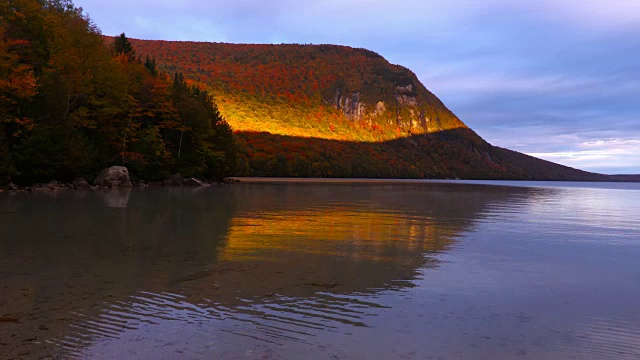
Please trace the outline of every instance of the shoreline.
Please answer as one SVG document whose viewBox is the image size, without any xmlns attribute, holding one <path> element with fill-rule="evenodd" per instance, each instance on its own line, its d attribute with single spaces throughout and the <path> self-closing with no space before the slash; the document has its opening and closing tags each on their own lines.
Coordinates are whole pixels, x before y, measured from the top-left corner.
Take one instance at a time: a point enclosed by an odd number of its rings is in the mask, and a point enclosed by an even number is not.
<svg viewBox="0 0 640 360">
<path fill-rule="evenodd" d="M 388 185 L 419 185 L 423 186 L 428 185 L 470 185 L 479 186 L 512 187 L 549 188 L 581 188 L 631 190 L 640 190 L 640 182 L 634 182 L 614 181 L 606 182 L 584 181 L 554 180 L 475 180 L 453 179 L 383 179 L 361 178 L 297 178 L 275 177 L 228 177 L 229 183 L 238 184 L 257 185 L 261 184 L 266 185 Z"/>
<path fill-rule="evenodd" d="M 255 183 L 314 183 L 329 184 L 333 183 L 340 184 L 402 184 L 446 183 L 470 184 L 473 183 L 482 184 L 490 182 L 519 183 L 545 183 L 543 182 L 555 183 L 640 183 L 640 181 L 622 181 L 618 180 L 608 181 L 567 180 L 529 180 L 507 179 L 432 179 L 380 178 L 307 178 L 285 177 L 232 177 L 224 178 L 232 183 L 244 183 L 248 184 Z"/>
<path fill-rule="evenodd" d="M 18 186 L 11 183 L 7 185 L 0 187 L 0 193 L 22 193 L 45 192 L 68 191 L 98 191 L 116 189 L 128 189 L 165 188 L 196 188 L 230 184 L 235 183 L 225 179 L 226 180 L 220 181 L 200 180 L 196 183 L 185 183 L 177 184 L 166 181 L 148 182 L 143 181 L 137 182 L 132 182 L 132 186 L 111 186 L 91 185 L 87 184 L 78 186 L 71 183 L 62 183 L 55 180 L 48 183 L 39 183 L 29 186 Z"/>
<path fill-rule="evenodd" d="M 633 189 L 635 183 L 640 190 L 640 182 L 628 181 L 586 181 L 564 180 L 478 180 L 456 179 L 402 179 L 352 178 L 305 178 L 283 177 L 227 177 L 221 181 L 199 180 L 190 183 L 184 182 L 176 183 L 170 179 L 162 181 L 132 181 L 130 186 L 111 186 L 91 185 L 87 183 L 78 184 L 70 183 L 64 183 L 53 180 L 48 183 L 40 183 L 29 186 L 19 186 L 11 184 L 0 187 L 0 193 L 21 193 L 70 191 L 99 191 L 115 189 L 178 188 L 204 188 L 217 185 L 249 184 L 282 185 L 290 184 L 295 185 L 414 185 L 440 184 L 527 187 L 553 187 L 564 184 L 562 187 L 590 187 L 589 184 L 607 184 L 609 188 Z"/>
</svg>

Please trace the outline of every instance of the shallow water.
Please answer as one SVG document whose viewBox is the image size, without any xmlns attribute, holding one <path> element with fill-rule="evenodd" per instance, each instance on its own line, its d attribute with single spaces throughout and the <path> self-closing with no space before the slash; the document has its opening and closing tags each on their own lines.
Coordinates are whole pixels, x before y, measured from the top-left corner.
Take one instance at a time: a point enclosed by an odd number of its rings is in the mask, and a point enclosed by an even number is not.
<svg viewBox="0 0 640 360">
<path fill-rule="evenodd" d="M 579 183 L 469 183 L 410 182 L 366 184 L 248 184 L 200 189 L 161 189 L 21 194 L 0 194 L 0 353 L 9 358 L 172 359 L 176 358 L 307 359 L 640 359 L 640 186 Z"/>
</svg>

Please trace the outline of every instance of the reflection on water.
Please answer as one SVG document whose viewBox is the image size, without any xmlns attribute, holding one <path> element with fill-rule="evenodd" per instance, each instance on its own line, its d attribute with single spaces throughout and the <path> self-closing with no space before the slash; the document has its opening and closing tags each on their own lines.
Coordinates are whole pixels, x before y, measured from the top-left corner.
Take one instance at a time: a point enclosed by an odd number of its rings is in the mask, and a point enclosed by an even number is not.
<svg viewBox="0 0 640 360">
<path fill-rule="evenodd" d="M 108 207 L 117 208 L 127 208 L 130 196 L 132 189 L 130 188 L 116 188 L 118 189 L 113 189 L 109 191 L 105 191 L 97 193 L 103 198 L 105 203 Z"/>
<path fill-rule="evenodd" d="M 468 358 L 593 358 L 634 359 L 640 356 L 640 316 L 637 309 L 640 244 L 640 226 L 634 216 L 640 212 L 640 192 L 610 189 L 501 187 L 466 184 L 364 184 L 243 185 L 194 191 L 190 189 L 28 194 L 0 194 L 0 352 L 11 358 L 65 357 L 80 358 L 209 358 L 215 356 L 244 359 L 353 358 L 379 359 Z"/>
</svg>

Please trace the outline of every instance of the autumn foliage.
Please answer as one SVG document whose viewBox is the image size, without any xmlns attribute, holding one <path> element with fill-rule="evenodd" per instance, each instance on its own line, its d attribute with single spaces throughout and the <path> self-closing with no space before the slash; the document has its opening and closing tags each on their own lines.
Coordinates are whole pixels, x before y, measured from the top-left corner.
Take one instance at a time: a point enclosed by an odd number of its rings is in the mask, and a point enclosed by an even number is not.
<svg viewBox="0 0 640 360">
<path fill-rule="evenodd" d="M 159 67 L 167 71 L 180 71 L 195 84 L 213 94 L 221 112 L 234 129 L 239 150 L 235 174 L 247 176 L 419 178 L 528 179 L 602 179 L 596 175 L 583 172 L 491 146 L 463 124 L 446 106 L 423 86 L 412 72 L 400 66 L 390 64 L 381 56 L 368 50 L 329 45 L 266 45 L 131 40 L 140 53 L 156 58 Z M 336 105 L 336 96 L 356 93 L 367 114 L 355 120 Z M 419 120 L 418 115 L 423 116 L 427 126 L 422 128 L 407 123 L 407 118 Z M 402 100 L 414 104 L 402 107 Z M 380 111 L 378 103 L 384 103 L 384 111 Z"/>
<path fill-rule="evenodd" d="M 152 180 L 166 178 L 178 171 L 185 176 L 221 178 L 232 173 L 235 153 L 231 129 L 221 116 L 210 94 L 188 83 L 182 75 L 159 71 L 152 60 L 140 58 L 124 34 L 113 44 L 106 44 L 98 28 L 69 0 L 13 0 L 0 3 L 0 182 L 14 181 L 26 184 L 54 179 L 67 181 L 79 176 L 91 177 L 105 167 L 117 164 L 128 166 L 135 177 Z"/>
<path fill-rule="evenodd" d="M 141 53 L 156 58 L 160 67 L 168 71 L 178 71 L 213 94 L 223 114 L 236 131 L 266 131 L 275 134 L 311 137 L 349 141 L 385 141 L 414 134 L 467 127 L 425 88 L 411 71 L 403 67 L 391 64 L 381 56 L 371 51 L 343 46 L 285 44 L 281 45 L 154 41 L 132 40 Z M 364 114 L 357 118 L 345 113 L 345 102 L 355 100 L 363 106 Z M 402 105 L 403 95 L 416 103 Z"/>
</svg>

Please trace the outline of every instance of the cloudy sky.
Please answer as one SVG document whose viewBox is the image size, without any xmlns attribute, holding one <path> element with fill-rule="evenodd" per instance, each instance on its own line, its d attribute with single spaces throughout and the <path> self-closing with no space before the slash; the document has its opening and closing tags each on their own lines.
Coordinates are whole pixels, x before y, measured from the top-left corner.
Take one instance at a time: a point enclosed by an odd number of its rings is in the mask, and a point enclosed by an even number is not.
<svg viewBox="0 0 640 360">
<path fill-rule="evenodd" d="M 462 120 L 492 144 L 582 169 L 606 173 L 640 173 L 640 0 L 403 0 L 108 0 L 75 0 L 76 5 L 83 7 L 106 35 L 115 35 L 125 31 L 130 38 L 255 43 L 329 43 L 368 48 L 379 53 L 392 62 L 411 68 L 428 88 L 444 101 Z"/>
</svg>

